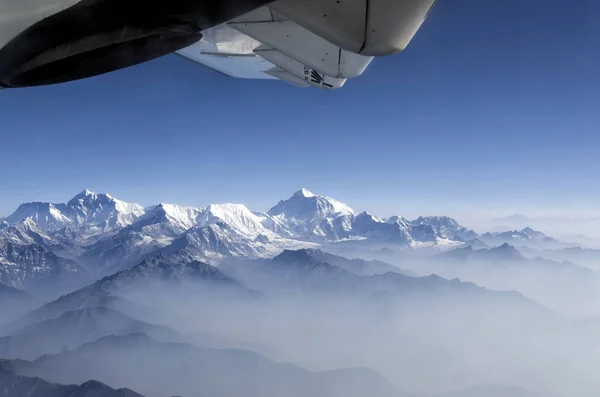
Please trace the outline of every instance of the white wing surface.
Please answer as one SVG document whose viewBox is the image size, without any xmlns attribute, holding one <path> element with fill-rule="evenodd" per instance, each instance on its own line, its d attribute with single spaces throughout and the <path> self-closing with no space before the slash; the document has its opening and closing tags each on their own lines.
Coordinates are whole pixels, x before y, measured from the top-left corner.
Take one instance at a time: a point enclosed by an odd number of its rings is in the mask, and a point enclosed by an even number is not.
<svg viewBox="0 0 600 397">
<path fill-rule="evenodd" d="M 204 37 L 197 43 L 177 52 L 182 56 L 207 66 L 232 77 L 256 79 L 279 79 L 299 87 L 315 87 L 323 89 L 340 89 L 348 79 L 359 77 L 367 68 L 375 56 L 386 55 L 403 50 L 419 28 L 434 4 L 436 0 L 280 0 L 225 23 L 202 32 Z"/>
</svg>

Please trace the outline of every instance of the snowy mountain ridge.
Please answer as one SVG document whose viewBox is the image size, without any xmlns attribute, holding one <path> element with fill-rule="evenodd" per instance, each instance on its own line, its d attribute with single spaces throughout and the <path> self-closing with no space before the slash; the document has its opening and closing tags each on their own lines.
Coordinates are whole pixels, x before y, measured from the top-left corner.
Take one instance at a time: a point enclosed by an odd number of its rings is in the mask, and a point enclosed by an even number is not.
<svg viewBox="0 0 600 397">
<path fill-rule="evenodd" d="M 66 205 L 75 213 L 71 216 L 74 217 L 77 224 L 90 223 L 102 225 L 103 224 L 112 227 L 120 226 L 122 227 L 131 224 L 144 213 L 144 208 L 137 204 L 128 203 L 114 198 L 108 194 L 97 194 L 86 189 L 69 201 Z"/>
<path fill-rule="evenodd" d="M 278 237 L 274 231 L 267 229 L 263 223 L 265 217 L 252 212 L 245 206 L 241 204 L 233 204 L 228 203 L 224 204 L 211 204 L 203 210 L 197 225 L 204 226 L 222 222 L 232 227 L 246 236 L 251 237 L 266 236 L 272 238 Z"/>
<path fill-rule="evenodd" d="M 165 239 L 169 242 L 195 226 L 203 227 L 223 222 L 245 238 L 267 240 L 295 239 L 321 243 L 352 239 L 372 239 L 414 246 L 425 244 L 440 244 L 455 241 L 460 242 L 477 237 L 476 233 L 462 226 L 450 217 L 421 217 L 413 222 L 398 216 L 383 219 L 366 212 L 358 214 L 348 205 L 330 197 L 315 194 L 304 188 L 295 193 L 288 199 L 281 201 L 265 213 L 255 213 L 242 204 L 213 204 L 201 209 L 163 203 L 145 208 L 137 204 L 121 201 L 108 194 L 100 194 L 85 190 L 64 204 L 35 202 L 23 204 L 12 214 L 3 219 L 7 225 L 14 225 L 27 220 L 42 232 L 51 234 L 65 229 L 82 237 L 97 236 L 103 237 L 130 228 L 141 233 L 142 238 Z"/>
<path fill-rule="evenodd" d="M 147 207 L 119 200 L 110 195 L 84 190 L 64 204 L 44 203 L 24 203 L 12 214 L 0 221 L 0 245 L 9 243 L 23 252 L 45 252 L 57 255 L 49 263 L 62 263 L 61 258 L 73 260 L 98 277 L 133 266 L 141 261 L 159 253 L 167 253 L 216 263 L 228 257 L 251 258 L 272 258 L 287 249 L 316 248 L 341 242 L 391 245 L 405 247 L 457 246 L 478 235 L 449 217 L 421 217 L 413 222 L 397 216 L 384 219 L 366 212 L 358 213 L 346 204 L 330 197 L 315 194 L 306 189 L 301 189 L 285 200 L 280 201 L 266 213 L 254 212 L 241 204 L 212 204 L 202 208 L 187 207 L 163 203 Z M 25 280 L 22 274 L 17 274 L 18 266 L 13 266 L 3 278 Z M 62 267 L 62 271 L 80 271 L 80 266 Z M 15 264 L 14 253 L 11 258 L 3 257 L 1 262 Z M 53 273 L 49 267 L 43 271 Z"/>
<path fill-rule="evenodd" d="M 90 234 L 97 234 L 124 227 L 131 224 L 144 214 L 144 208 L 137 204 L 126 203 L 107 194 L 97 194 L 86 189 L 65 203 L 58 204 L 43 202 L 22 203 L 16 211 L 3 220 L 10 224 L 15 224 L 30 218 L 41 229 L 47 231 L 56 230 L 66 227 L 79 227 L 81 233 Z"/>
</svg>

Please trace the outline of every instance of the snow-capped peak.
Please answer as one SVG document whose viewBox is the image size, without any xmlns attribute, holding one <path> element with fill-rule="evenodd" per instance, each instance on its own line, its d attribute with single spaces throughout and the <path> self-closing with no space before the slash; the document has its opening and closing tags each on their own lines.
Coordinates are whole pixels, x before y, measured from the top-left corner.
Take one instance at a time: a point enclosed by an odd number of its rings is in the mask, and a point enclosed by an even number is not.
<svg viewBox="0 0 600 397">
<path fill-rule="evenodd" d="M 406 219 L 402 217 L 398 216 L 392 216 L 386 220 L 386 222 L 392 224 L 397 224 L 406 227 L 411 223 Z"/>
<path fill-rule="evenodd" d="M 363 212 L 357 215 L 356 218 L 357 219 L 361 218 L 365 218 L 369 219 L 374 222 L 380 223 L 384 223 L 384 221 L 380 218 L 377 217 L 373 215 L 367 211 L 363 211 Z"/>
<path fill-rule="evenodd" d="M 346 204 L 327 196 L 316 195 L 304 188 L 294 194 L 290 199 L 281 201 L 269 211 L 269 215 L 278 215 L 282 213 L 297 218 L 311 218 L 315 215 L 328 216 L 355 215 L 354 210 Z"/>
<path fill-rule="evenodd" d="M 83 199 L 87 197 L 94 197 L 95 199 L 96 193 L 88 189 L 84 189 L 84 190 L 75 196 L 72 200 L 78 200 Z"/>
<path fill-rule="evenodd" d="M 308 198 L 316 196 L 315 194 L 304 188 L 301 189 L 295 193 L 294 193 L 293 197 L 301 197 Z"/>
<path fill-rule="evenodd" d="M 67 210 L 66 205 L 62 204 L 55 204 L 44 202 L 31 202 L 27 203 L 21 204 L 14 213 L 5 218 L 5 221 L 11 224 L 19 223 L 28 218 L 32 218 L 35 223 L 40 227 L 44 229 L 60 228 L 73 222 L 66 214 Z"/>
<path fill-rule="evenodd" d="M 74 197 L 72 200 L 89 198 L 90 199 L 95 200 L 99 197 L 103 197 L 110 200 L 120 201 L 109 194 L 107 193 L 97 193 L 88 189 L 84 189 L 84 190 Z"/>
<path fill-rule="evenodd" d="M 222 222 L 233 228 L 244 235 L 250 237 L 255 237 L 259 235 L 273 236 L 273 233 L 265 228 L 262 223 L 263 219 L 248 209 L 245 205 L 227 203 L 225 204 L 213 204 L 205 208 L 199 218 L 198 224 L 202 226 Z"/>
<path fill-rule="evenodd" d="M 109 195 L 85 189 L 65 204 L 37 203 L 24 204 L 0 226 L 3 235 L 17 241 L 49 241 L 65 245 L 65 249 L 90 247 L 86 256 L 97 258 L 110 250 L 100 260 L 111 266 L 121 262 L 128 265 L 135 259 L 180 240 L 188 230 L 187 239 L 197 238 L 198 252 L 205 256 L 215 253 L 219 255 L 266 257 L 287 248 L 312 246 L 332 242 L 366 241 L 404 246 L 424 244 L 442 244 L 468 241 L 477 235 L 448 217 L 424 217 L 412 222 L 400 217 L 380 218 L 367 212 L 358 214 L 346 204 L 327 196 L 315 194 L 303 187 L 289 198 L 281 201 L 267 213 L 256 213 L 241 204 L 214 204 L 202 209 L 164 203 L 145 208 L 137 204 L 126 203 Z M 8 226 L 14 226 L 22 221 L 20 229 Z"/>
<path fill-rule="evenodd" d="M 16 224 L 28 218 L 40 228 L 46 231 L 62 229 L 67 226 L 85 229 L 87 234 L 94 228 L 95 232 L 110 230 L 119 227 L 124 227 L 131 224 L 137 219 L 144 214 L 144 208 L 137 204 L 131 204 L 118 200 L 107 194 L 98 194 L 86 189 L 64 204 L 57 204 L 41 202 L 36 202 L 23 204 L 5 220 L 11 224 Z"/>
<path fill-rule="evenodd" d="M 177 226 L 182 230 L 186 230 L 194 226 L 197 222 L 197 218 L 201 212 L 199 209 L 192 207 L 186 207 L 173 204 L 161 203 L 148 212 L 153 213 L 166 217 L 166 219 Z"/>
<path fill-rule="evenodd" d="M 454 240 L 457 241 L 466 241 L 477 237 L 477 234 L 473 231 L 468 229 L 461 225 L 453 218 L 446 216 L 423 216 L 412 222 L 413 225 L 422 226 L 430 226 L 434 231 L 437 238 Z"/>
<path fill-rule="evenodd" d="M 456 220 L 447 216 L 421 216 L 413 223 L 420 224 L 437 225 L 449 227 L 455 227 L 460 226 Z"/>
<path fill-rule="evenodd" d="M 0 229 L 0 239 L 6 239 L 10 242 L 16 244 L 21 244 L 26 245 L 41 241 L 45 239 L 49 241 L 49 238 L 38 226 L 32 217 L 28 217 L 14 225 L 7 225 Z"/>
<path fill-rule="evenodd" d="M 113 198 L 110 194 L 96 193 L 86 189 L 67 202 L 68 211 L 71 219 L 77 224 L 91 226 L 97 226 L 102 228 L 111 227 L 122 227 L 130 225 L 138 218 L 144 214 L 144 208 L 137 204 L 129 203 Z"/>
<path fill-rule="evenodd" d="M 354 216 L 354 210 L 347 205 L 330 197 L 318 195 L 316 195 L 306 189 L 302 189 L 293 194 L 291 198 L 281 201 L 267 212 L 270 219 L 268 223 L 270 228 L 274 230 L 283 231 L 290 236 L 317 235 L 323 235 L 323 231 L 319 232 L 321 222 L 330 223 L 335 219 L 344 216 Z"/>
<path fill-rule="evenodd" d="M 98 200 L 109 201 L 120 201 L 115 199 L 111 195 L 103 193 L 97 193 L 86 189 L 81 192 L 72 198 L 72 199 L 66 204 L 70 206 L 75 205 L 78 203 L 86 202 L 87 203 L 94 202 Z"/>
</svg>

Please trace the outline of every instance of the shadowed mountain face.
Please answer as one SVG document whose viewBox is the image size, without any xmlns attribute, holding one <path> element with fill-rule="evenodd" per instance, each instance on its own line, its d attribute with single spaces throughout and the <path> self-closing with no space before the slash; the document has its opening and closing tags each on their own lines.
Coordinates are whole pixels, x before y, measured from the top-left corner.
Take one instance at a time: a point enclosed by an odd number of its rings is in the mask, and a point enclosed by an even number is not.
<svg viewBox="0 0 600 397">
<path fill-rule="evenodd" d="M 500 246 L 487 249 L 475 249 L 471 246 L 454 250 L 441 254 L 442 257 L 450 259 L 457 259 L 480 260 L 491 262 L 522 261 L 525 259 L 515 247 L 507 243 L 505 243 Z"/>
<path fill-rule="evenodd" d="M 317 249 L 307 249 L 303 250 L 300 250 L 306 253 L 305 261 L 311 261 L 315 263 L 326 263 L 360 276 L 383 274 L 390 272 L 397 273 L 412 277 L 416 277 L 416 274 L 411 272 L 383 262 L 374 260 L 368 261 L 361 259 L 348 259 L 341 256 L 334 255 Z"/>
<path fill-rule="evenodd" d="M 534 251 L 533 256 L 541 255 L 544 258 L 561 262 L 568 261 L 572 262 L 579 266 L 589 268 L 596 271 L 600 271 L 600 249 L 592 249 L 577 247 L 572 247 L 568 248 L 549 250 Z"/>
<path fill-rule="evenodd" d="M 111 309 L 100 307 L 92 307 L 64 313 L 60 317 L 29 325 L 7 336 L 0 338 L 0 357 L 11 359 L 20 359 L 31 360 L 46 354 L 55 354 L 65 350 L 71 350 L 85 343 L 92 342 L 102 337 L 110 335 L 125 335 L 137 332 L 145 332 L 158 340 L 171 341 L 179 341 L 184 339 L 179 333 L 164 326 L 150 324 L 131 318 Z"/>
<path fill-rule="evenodd" d="M 72 260 L 59 257 L 50 250 L 37 243 L 19 244 L 0 239 L 0 283 L 18 288 L 35 290 L 43 293 L 48 291 L 66 289 L 77 286 L 78 281 L 86 279 L 87 273 L 79 264 Z"/>
<path fill-rule="evenodd" d="M 478 237 L 479 239 L 488 244 L 493 245 L 500 245 L 506 243 L 517 246 L 526 246 L 542 248 L 550 248 L 562 245 L 560 242 L 548 236 L 541 232 L 531 229 L 533 228 L 526 227 L 526 229 L 492 233 L 485 233 Z"/>
<path fill-rule="evenodd" d="M 120 389 L 116 390 L 102 383 L 95 381 L 87 381 L 78 386 L 74 385 L 65 385 L 49 382 L 37 377 L 29 377 L 15 374 L 12 370 L 14 369 L 13 363 L 0 360 L 0 395 L 4 397 L 106 397 L 145 397 L 128 389 Z"/>
<path fill-rule="evenodd" d="M 597 303 L 600 298 L 600 274 L 588 268 L 581 267 L 567 261 L 559 262 L 538 257 L 528 258 L 513 246 L 506 243 L 500 246 L 488 249 L 475 249 L 468 247 L 446 252 L 431 258 L 417 258 L 411 262 L 410 270 L 420 272 L 421 274 L 434 273 L 447 278 L 457 277 L 463 280 L 473 282 L 488 289 L 501 291 L 514 290 L 550 308 L 566 315 L 585 316 L 595 316 L 600 314 Z"/>
<path fill-rule="evenodd" d="M 249 290 L 211 265 L 190 259 L 184 260 L 177 258 L 178 262 L 173 262 L 168 256 L 149 259 L 130 269 L 121 271 L 100 280 L 89 286 L 63 296 L 56 300 L 48 303 L 30 313 L 20 323 L 24 325 L 57 317 L 67 311 L 76 311 L 80 309 L 94 307 L 103 307 L 116 308 L 130 312 L 144 312 L 144 308 L 136 305 L 121 296 L 133 291 L 152 289 L 154 285 L 176 287 L 184 285 L 197 296 L 216 297 L 233 299 L 238 298 L 251 299 L 260 297 L 259 293 Z"/>
<path fill-rule="evenodd" d="M 148 259 L 133 268 L 121 271 L 100 280 L 96 284 L 100 286 L 105 290 L 111 290 L 115 291 L 121 288 L 134 286 L 153 281 L 169 283 L 180 283 L 186 281 L 208 282 L 212 285 L 219 285 L 224 287 L 243 290 L 243 287 L 234 280 L 224 274 L 215 267 L 205 263 L 185 258 L 172 258 L 159 256 L 159 257 Z"/>
<path fill-rule="evenodd" d="M 415 302 L 422 300 L 449 298 L 467 302 L 475 298 L 481 301 L 497 302 L 516 305 L 520 301 L 524 306 L 533 307 L 534 303 L 513 292 L 498 293 L 483 289 L 471 283 L 465 283 L 456 279 L 450 281 L 434 275 L 426 277 L 411 277 L 398 272 L 361 276 L 324 261 L 329 259 L 353 270 L 352 266 L 359 264 L 359 271 L 364 272 L 364 266 L 381 266 L 382 262 L 354 261 L 312 250 L 291 251 L 287 250 L 273 259 L 224 263 L 220 267 L 233 277 L 253 288 L 273 294 L 323 294 L 360 300 L 386 298 L 397 299 L 411 296 L 415 298 Z"/>
<path fill-rule="evenodd" d="M 28 376 L 37 376 L 65 383 L 76 383 L 93 373 L 97 379 L 110 385 L 126 383 L 149 397 L 171 395 L 200 396 L 206 395 L 230 397 L 240 396 L 255 397 L 274 395 L 285 397 L 315 396 L 320 397 L 337 397 L 375 395 L 382 397 L 401 397 L 401 393 L 374 371 L 360 369 L 313 373 L 293 365 L 277 363 L 255 353 L 239 350 L 223 350 L 201 349 L 185 344 L 159 343 L 142 334 L 133 334 L 125 336 L 110 336 L 82 346 L 74 351 L 40 358 L 31 363 L 25 363 L 17 366 L 17 371 Z"/>
</svg>

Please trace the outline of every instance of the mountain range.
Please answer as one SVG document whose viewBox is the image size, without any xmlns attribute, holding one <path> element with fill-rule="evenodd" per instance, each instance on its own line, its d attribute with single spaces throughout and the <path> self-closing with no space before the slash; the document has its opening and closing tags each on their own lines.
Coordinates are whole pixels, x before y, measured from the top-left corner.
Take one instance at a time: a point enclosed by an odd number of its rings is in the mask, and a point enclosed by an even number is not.
<svg viewBox="0 0 600 397">
<path fill-rule="evenodd" d="M 371 395 L 381 397 L 403 397 L 408 395 L 395 387 L 375 371 L 364 368 L 351 368 L 316 372 L 308 371 L 295 365 L 278 363 L 260 355 L 247 351 L 232 349 L 219 350 L 200 348 L 188 344 L 158 342 L 141 332 L 122 336 L 108 336 L 70 351 L 41 357 L 31 362 L 23 361 L 5 361 L 5 365 L 20 375 L 21 382 L 40 377 L 63 383 L 78 383 L 92 375 L 107 383 L 130 384 L 149 397 L 168 396 L 173 394 L 191 396 L 210 395 L 230 397 L 276 395 L 286 397 L 297 397 L 306 395 L 328 397 L 347 397 Z M 512 387 L 481 387 L 446 395 L 454 397 L 506 397 L 519 396 L 526 397 L 547 396 Z M 81 396 L 123 397 L 140 396 L 127 389 L 120 389 L 118 393 L 99 382 L 91 381 L 79 387 L 106 389 L 105 394 L 81 394 Z M 19 376 L 9 372 L 11 379 Z M 154 374 L 152 378 L 147 377 L 148 372 Z"/>
<path fill-rule="evenodd" d="M 150 397 L 176 395 L 198 396 L 203 395 L 230 396 L 249 396 L 276 395 L 293 397 L 306 395 L 323 396 L 361 396 L 373 393 L 378 396 L 401 397 L 401 393 L 376 372 L 368 369 L 348 369 L 315 373 L 290 364 L 277 363 L 255 353 L 233 349 L 220 350 L 200 348 L 184 343 L 159 342 L 142 333 L 134 333 L 123 336 L 111 335 L 81 346 L 71 351 L 41 357 L 31 362 L 18 362 L 14 364 L 16 371 L 26 376 L 39 377 L 61 383 L 79 383 L 92 377 L 111 384 L 128 384 Z M 149 378 L 148 373 L 155 374 Z"/>
<path fill-rule="evenodd" d="M 438 276 L 416 277 L 406 275 L 407 272 L 381 262 L 353 260 L 325 253 L 319 250 L 303 249 L 294 251 L 287 250 L 272 259 L 247 261 L 225 262 L 220 267 L 237 280 L 253 288 L 272 294 L 288 294 L 292 292 L 308 294 L 314 298 L 318 294 L 327 294 L 364 302 L 373 298 L 412 299 L 416 302 L 425 297 L 429 299 L 446 298 L 468 301 L 476 297 L 480 301 L 486 300 L 510 303 L 516 299 L 523 306 L 527 306 L 530 302 L 518 294 L 510 292 L 499 293 L 483 289 L 471 283 L 462 282 L 458 279 L 448 280 Z"/>
<path fill-rule="evenodd" d="M 45 230 L 59 230 L 65 228 L 73 228 L 85 237 L 89 237 L 131 224 L 146 212 L 141 205 L 126 203 L 114 198 L 108 194 L 97 194 L 86 189 L 65 203 L 56 204 L 43 202 L 37 202 L 25 203 L 19 206 L 16 211 L 3 220 L 11 225 L 30 218 L 41 228 Z"/>
<path fill-rule="evenodd" d="M 130 226 L 131 230 L 155 238 L 172 238 L 195 226 L 199 227 L 223 223 L 249 238 L 265 237 L 271 239 L 287 238 L 323 242 L 330 242 L 350 238 L 379 238 L 402 243 L 425 242 L 438 243 L 442 240 L 461 241 L 475 238 L 477 234 L 448 217 L 420 217 L 412 222 L 400 217 L 379 218 L 366 212 L 358 214 L 349 206 L 332 198 L 314 194 L 304 188 L 285 200 L 281 201 L 265 213 L 252 212 L 242 204 L 213 204 L 201 209 L 184 207 L 165 203 L 145 208 L 137 204 L 126 203 L 106 194 L 99 194 L 86 190 L 80 193 L 65 204 L 38 202 L 22 204 L 15 212 L 1 220 L 6 225 L 15 225 L 26 222 L 37 227 L 41 231 L 65 236 L 68 232 L 76 232 L 80 241 L 91 242 L 100 236 L 106 236 Z"/>
<path fill-rule="evenodd" d="M 162 341 L 178 341 L 183 340 L 183 336 L 177 332 L 164 326 L 151 324 L 134 319 L 119 312 L 102 306 L 96 306 L 65 312 L 58 317 L 27 325 L 13 332 L 9 336 L 0 337 L 0 357 L 7 359 L 15 359 L 32 360 L 44 355 L 55 354 L 73 349 L 108 335 L 125 335 L 142 332 Z"/>
<path fill-rule="evenodd" d="M 527 245 L 531 247 L 549 247 L 556 246 L 560 243 L 556 240 L 547 236 L 543 233 L 535 230 L 529 227 L 526 227 L 521 230 L 506 231 L 502 232 L 485 233 L 477 237 L 483 242 L 490 245 L 498 245 L 506 243 L 518 246 Z"/>
<path fill-rule="evenodd" d="M 397 216 L 384 219 L 365 212 L 357 213 L 347 205 L 332 198 L 314 194 L 302 188 L 286 200 L 282 200 L 266 213 L 257 213 L 240 204 L 213 204 L 201 209 L 162 203 L 147 207 L 119 200 L 108 194 L 98 194 L 85 189 L 66 203 L 35 202 L 23 204 L 13 213 L 0 221 L 0 283 L 15 287 L 34 290 L 56 278 L 71 279 L 70 287 L 135 265 L 161 251 L 184 250 L 199 260 L 215 263 L 229 257 L 266 258 L 275 256 L 285 249 L 314 248 L 343 241 L 377 242 L 402 247 L 436 246 L 440 247 L 458 245 L 478 235 L 447 217 L 420 217 L 412 222 Z"/>
<path fill-rule="evenodd" d="M 398 216 L 382 219 L 365 212 L 358 214 L 347 205 L 329 197 L 314 194 L 302 188 L 286 200 L 281 201 L 265 213 L 252 212 L 242 204 L 214 204 L 201 209 L 168 204 L 162 204 L 146 207 L 121 201 L 108 194 L 98 194 L 85 189 L 66 203 L 35 202 L 22 204 L 14 213 L 0 220 L 0 241 L 18 246 L 36 246 L 69 259 L 76 259 L 84 265 L 89 264 L 92 268 L 103 267 L 113 270 L 131 265 L 149 253 L 164 247 L 185 236 L 198 245 L 201 255 L 217 259 L 228 256 L 272 257 L 286 248 L 306 248 L 348 239 L 382 241 L 406 246 L 446 244 L 475 238 L 476 234 L 447 217 L 421 217 L 412 222 Z M 0 252 L 0 257 L 8 261 L 6 254 Z"/>
<path fill-rule="evenodd" d="M 19 375 L 13 372 L 14 367 L 14 363 L 8 361 L 0 360 L 0 385 L 1 395 L 5 397 L 21 397 L 25 396 L 30 397 L 145 397 L 128 389 L 120 389 L 116 390 L 102 383 L 93 380 L 87 381 L 79 385 L 65 385 L 49 382 L 37 377 L 30 377 Z"/>
<path fill-rule="evenodd" d="M 556 326 L 560 331 L 545 336 L 553 343 L 561 332 L 572 332 L 560 317 L 535 301 L 546 302 L 539 289 L 529 289 L 538 280 L 557 290 L 561 280 L 574 281 L 587 292 L 595 287 L 596 273 L 569 263 L 526 257 L 510 243 L 524 241 L 551 245 L 557 241 L 529 228 L 514 232 L 478 234 L 449 217 L 431 216 L 408 220 L 399 216 L 383 218 L 355 210 L 340 201 L 302 189 L 265 212 L 254 212 L 240 204 L 215 204 L 199 209 L 163 203 L 146 207 L 85 190 L 64 204 L 26 203 L 0 222 L 0 295 L 3 305 L 19 309 L 3 318 L 0 334 L 0 385 L 6 385 L 4 395 L 16 397 L 20 394 L 60 396 L 140 396 L 124 386 L 150 397 L 181 395 L 250 396 L 269 395 L 363 396 L 400 397 L 408 395 L 385 379 L 392 379 L 417 391 L 428 376 L 440 378 L 439 391 L 472 386 L 477 379 L 495 380 L 495 365 L 482 369 L 476 362 L 490 356 L 503 358 L 504 347 L 514 344 L 525 353 L 512 358 L 517 361 L 528 355 L 524 347 L 543 325 Z M 348 247 L 386 251 L 397 260 L 391 263 L 332 254 Z M 481 388 L 450 394 L 487 396 L 534 395 L 518 388 Z M 530 277 L 526 284 L 512 289 L 513 275 Z M 512 335 L 516 323 L 528 330 L 521 335 Z M 476 276 L 496 274 L 495 284 Z M 508 336 L 493 335 L 499 323 Z M 436 365 L 424 365 L 420 357 L 430 357 Z M 360 363 L 378 369 L 347 368 Z M 390 344 L 402 353 L 394 358 Z M 312 367 L 322 358 L 325 368 Z"/>
<path fill-rule="evenodd" d="M 53 383 L 37 377 L 19 375 L 13 371 L 18 370 L 26 363 L 0 360 L 0 387 L 4 397 L 21 397 L 25 396 L 32 397 L 145 397 L 129 389 L 114 389 L 100 382 L 92 380 L 85 382 L 78 386 Z M 512 387 L 479 387 L 436 396 L 437 397 L 560 397 L 555 395 L 535 393 L 523 389 Z M 322 375 L 332 378 L 338 378 L 342 379 L 349 376 L 351 371 L 331 371 L 331 373 Z M 402 397 L 403 393 L 395 393 L 393 397 Z"/>
<path fill-rule="evenodd" d="M 75 312 L 88 308 L 100 308 L 104 307 L 135 312 L 140 316 L 146 309 L 124 298 L 123 294 L 155 287 L 180 289 L 191 286 L 185 290 L 196 298 L 243 299 L 261 299 L 261 293 L 246 288 L 214 266 L 188 258 L 159 256 L 144 261 L 130 269 L 123 270 L 101 279 L 89 285 L 51 301 L 30 312 L 17 323 L 11 324 L 11 328 L 28 325 L 57 317 L 66 312 Z"/>
<path fill-rule="evenodd" d="M 596 303 L 600 297 L 600 274 L 590 268 L 579 266 L 567 260 L 562 261 L 547 259 L 539 255 L 523 255 L 523 248 L 505 243 L 496 247 L 475 249 L 471 244 L 426 257 L 413 257 L 403 262 L 407 269 L 422 275 L 432 273 L 447 278 L 457 277 L 495 291 L 518 291 L 527 297 L 560 313 L 581 316 L 594 316 L 598 311 Z M 549 251 L 553 253 L 563 251 Z"/>
</svg>

